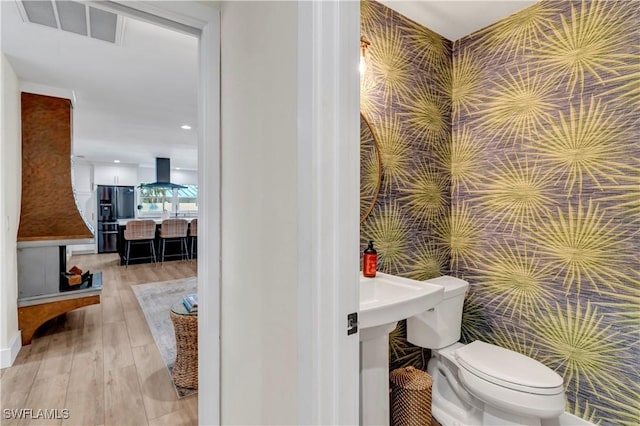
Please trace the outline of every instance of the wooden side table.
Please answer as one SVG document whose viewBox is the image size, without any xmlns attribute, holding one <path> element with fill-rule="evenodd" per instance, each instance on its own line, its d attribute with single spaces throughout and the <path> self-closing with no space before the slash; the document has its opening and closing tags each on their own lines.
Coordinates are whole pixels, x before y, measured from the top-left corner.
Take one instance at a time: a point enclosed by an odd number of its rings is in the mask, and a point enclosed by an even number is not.
<svg viewBox="0 0 640 426">
<path fill-rule="evenodd" d="M 172 374 L 174 382 L 177 386 L 187 388 L 198 389 L 198 328 L 197 324 L 198 320 L 197 313 L 189 314 L 181 301 L 173 305 L 170 312 L 170 316 L 174 326 L 176 345 L 176 359 L 172 370 Z"/>
</svg>

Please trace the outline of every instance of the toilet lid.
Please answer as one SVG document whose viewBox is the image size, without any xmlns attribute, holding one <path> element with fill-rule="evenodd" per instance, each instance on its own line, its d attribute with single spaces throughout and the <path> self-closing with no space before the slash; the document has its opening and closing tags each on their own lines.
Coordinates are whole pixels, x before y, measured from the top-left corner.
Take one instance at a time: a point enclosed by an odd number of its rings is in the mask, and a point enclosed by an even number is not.
<svg viewBox="0 0 640 426">
<path fill-rule="evenodd" d="M 537 394 L 555 394 L 564 391 L 562 377 L 538 361 L 513 351 L 480 341 L 475 341 L 456 350 L 455 357 L 461 367 L 489 382 L 512 389 Z"/>
</svg>

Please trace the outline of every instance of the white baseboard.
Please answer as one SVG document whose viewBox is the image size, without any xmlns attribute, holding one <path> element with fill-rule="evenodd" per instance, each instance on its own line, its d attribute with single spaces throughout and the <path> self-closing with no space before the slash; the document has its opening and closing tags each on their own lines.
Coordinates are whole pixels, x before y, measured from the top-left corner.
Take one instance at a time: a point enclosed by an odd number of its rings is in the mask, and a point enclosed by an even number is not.
<svg viewBox="0 0 640 426">
<path fill-rule="evenodd" d="M 9 347 L 0 349 L 0 369 L 8 368 L 12 366 L 16 358 L 21 347 L 21 333 L 18 329 L 14 335 Z"/>
<path fill-rule="evenodd" d="M 91 254 L 97 253 L 96 244 L 85 244 L 81 245 L 67 246 L 70 251 L 72 255 Z"/>
<path fill-rule="evenodd" d="M 96 251 L 92 249 L 93 250 L 82 250 L 72 251 L 72 255 L 80 255 L 91 254 L 95 254 L 96 252 Z"/>
</svg>

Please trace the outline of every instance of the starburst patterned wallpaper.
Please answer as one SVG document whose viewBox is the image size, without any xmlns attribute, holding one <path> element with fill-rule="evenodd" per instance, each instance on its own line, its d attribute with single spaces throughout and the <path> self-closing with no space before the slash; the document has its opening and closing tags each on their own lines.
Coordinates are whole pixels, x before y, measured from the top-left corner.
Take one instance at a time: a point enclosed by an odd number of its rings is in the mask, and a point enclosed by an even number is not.
<svg viewBox="0 0 640 426">
<path fill-rule="evenodd" d="M 371 215 L 361 226 L 361 241 L 363 250 L 368 240 L 373 240 L 378 251 L 378 270 L 422 280 L 449 273 L 449 256 L 447 247 L 441 243 L 439 229 L 447 226 L 451 203 L 451 184 L 449 176 L 451 124 L 450 79 L 452 67 L 452 43 L 431 31 L 374 1 L 362 1 L 361 6 L 361 35 L 371 43 L 366 53 L 367 68 L 361 79 L 361 112 L 367 119 L 378 142 L 382 163 L 382 178 L 379 196 Z M 401 322 L 390 338 L 391 369 L 409 364 L 425 370 L 430 352 L 406 343 L 405 323 Z M 365 158 L 361 167 L 363 187 L 376 182 L 366 183 L 367 177 L 376 175 L 365 170 L 368 163 Z"/>
<path fill-rule="evenodd" d="M 362 34 L 372 42 L 369 69 L 362 82 L 362 109 L 381 141 L 384 178 L 381 195 L 371 218 L 362 225 L 362 240 L 372 239 L 378 243 L 382 271 L 422 279 L 449 272 L 470 282 L 470 291 L 464 306 L 463 341 L 484 340 L 532 356 L 565 377 L 569 412 L 596 423 L 622 425 L 640 424 L 640 347 L 640 33 L 640 2 L 600 1 L 544 1 L 452 44 L 376 2 L 362 2 Z M 407 363 L 421 367 L 425 353 L 404 343 L 402 323 L 391 337 L 392 368 Z"/>
<path fill-rule="evenodd" d="M 379 253 L 379 269 L 389 273 L 409 275 L 417 279 L 426 279 L 440 275 L 448 269 L 448 256 L 445 247 L 434 244 L 437 227 L 442 226 L 447 220 L 451 203 L 451 187 L 448 170 L 451 132 L 451 109 L 449 97 L 449 78 L 452 61 L 451 42 L 378 3 L 364 0 L 361 4 L 361 34 L 371 44 L 367 51 L 367 68 L 361 79 L 361 112 L 367 119 L 378 142 L 382 163 L 382 179 L 379 197 L 372 214 L 362 226 L 362 242 L 373 240 Z"/>
</svg>

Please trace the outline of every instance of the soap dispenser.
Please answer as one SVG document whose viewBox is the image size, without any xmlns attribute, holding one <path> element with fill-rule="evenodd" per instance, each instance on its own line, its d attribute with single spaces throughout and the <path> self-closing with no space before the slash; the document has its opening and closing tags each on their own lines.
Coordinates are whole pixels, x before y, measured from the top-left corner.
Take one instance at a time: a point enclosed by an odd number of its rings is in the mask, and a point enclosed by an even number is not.
<svg viewBox="0 0 640 426">
<path fill-rule="evenodd" d="M 363 260 L 363 275 L 366 277 L 372 278 L 376 276 L 377 266 L 377 253 L 373 246 L 373 241 L 369 241 L 368 246 L 364 251 Z"/>
</svg>

